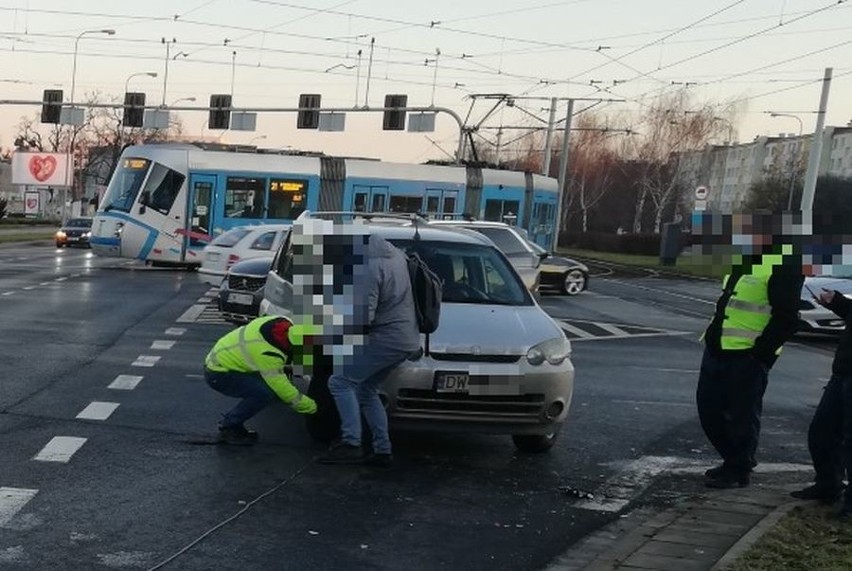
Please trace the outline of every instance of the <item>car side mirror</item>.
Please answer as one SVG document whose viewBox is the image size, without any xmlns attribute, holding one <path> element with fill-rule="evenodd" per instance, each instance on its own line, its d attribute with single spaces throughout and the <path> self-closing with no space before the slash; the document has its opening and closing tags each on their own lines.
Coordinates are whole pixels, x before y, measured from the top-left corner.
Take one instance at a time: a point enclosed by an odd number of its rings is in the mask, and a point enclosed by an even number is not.
<svg viewBox="0 0 852 571">
<path fill-rule="evenodd" d="M 538 254 L 539 259 L 542 261 L 543 261 L 551 255 L 547 252 L 542 252 Z"/>
</svg>

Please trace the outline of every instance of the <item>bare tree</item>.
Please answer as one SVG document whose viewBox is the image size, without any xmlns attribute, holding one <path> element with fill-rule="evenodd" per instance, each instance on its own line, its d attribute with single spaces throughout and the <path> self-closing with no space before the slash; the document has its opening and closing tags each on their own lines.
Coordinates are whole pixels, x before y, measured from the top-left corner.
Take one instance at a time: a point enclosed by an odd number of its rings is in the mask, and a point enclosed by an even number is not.
<svg viewBox="0 0 852 571">
<path fill-rule="evenodd" d="M 677 203 L 682 195 L 682 172 L 685 154 L 703 148 L 719 130 L 725 129 L 724 121 L 720 121 L 718 108 L 708 105 L 693 108 L 687 90 L 662 96 L 645 105 L 637 127 L 642 136 L 631 139 L 629 154 L 641 167 L 638 183 L 640 187 L 633 222 L 633 233 L 642 232 L 642 217 L 648 201 L 652 202 L 654 232 L 659 232 L 666 209 L 677 210 Z"/>
<path fill-rule="evenodd" d="M 570 148 L 571 166 L 569 179 L 566 183 L 566 199 L 563 205 L 563 212 L 567 215 L 575 203 L 580 211 L 582 232 L 588 232 L 589 212 L 594 209 L 611 189 L 613 181 L 613 170 L 617 163 L 617 157 L 611 146 L 612 133 L 607 129 L 604 117 L 589 113 L 579 116 L 572 136 Z M 567 218 L 561 222 L 567 223 Z"/>
</svg>

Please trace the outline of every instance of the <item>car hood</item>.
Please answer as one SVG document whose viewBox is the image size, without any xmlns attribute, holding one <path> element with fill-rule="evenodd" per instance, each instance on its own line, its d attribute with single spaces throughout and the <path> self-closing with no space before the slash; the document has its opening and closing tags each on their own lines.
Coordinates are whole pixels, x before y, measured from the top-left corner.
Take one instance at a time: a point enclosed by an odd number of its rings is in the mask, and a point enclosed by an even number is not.
<svg viewBox="0 0 852 571">
<path fill-rule="evenodd" d="M 266 277 L 272 264 L 273 258 L 271 257 L 260 257 L 256 258 L 250 258 L 233 264 L 229 270 L 230 274 L 252 275 L 256 275 L 260 277 Z"/>
<path fill-rule="evenodd" d="M 807 288 L 810 288 L 814 293 L 819 294 L 822 288 L 829 290 L 835 290 L 843 294 L 848 298 L 852 292 L 852 279 L 825 277 L 807 277 L 804 282 L 804 286 L 802 289 L 802 298 L 810 300 L 811 295 Z"/>
<path fill-rule="evenodd" d="M 438 328 L 430 337 L 430 351 L 438 353 L 463 353 L 487 355 L 524 355 L 532 346 L 547 340 L 563 335 L 562 331 L 548 315 L 536 305 L 524 306 L 443 303 L 441 307 L 440 324 Z"/>
</svg>

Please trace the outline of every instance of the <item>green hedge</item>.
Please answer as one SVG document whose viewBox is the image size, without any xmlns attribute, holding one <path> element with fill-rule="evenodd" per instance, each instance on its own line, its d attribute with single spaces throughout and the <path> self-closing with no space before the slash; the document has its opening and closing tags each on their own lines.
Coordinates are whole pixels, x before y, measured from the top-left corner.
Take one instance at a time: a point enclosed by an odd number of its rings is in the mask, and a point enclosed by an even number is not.
<svg viewBox="0 0 852 571">
<path fill-rule="evenodd" d="M 560 241 L 562 245 L 590 250 L 628 254 L 655 256 L 660 255 L 660 248 L 661 234 L 615 234 L 595 232 L 588 232 L 579 234 L 562 234 Z M 682 248 L 688 244 L 689 235 L 682 235 Z"/>
</svg>

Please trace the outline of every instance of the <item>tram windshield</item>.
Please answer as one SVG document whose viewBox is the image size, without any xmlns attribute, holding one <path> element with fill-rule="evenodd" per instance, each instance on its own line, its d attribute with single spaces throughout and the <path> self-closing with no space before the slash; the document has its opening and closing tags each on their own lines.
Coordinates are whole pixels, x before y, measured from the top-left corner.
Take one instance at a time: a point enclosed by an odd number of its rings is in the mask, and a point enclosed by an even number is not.
<svg viewBox="0 0 852 571">
<path fill-rule="evenodd" d="M 134 204 L 151 163 L 148 159 L 138 158 L 126 158 L 121 160 L 112 177 L 100 207 L 102 211 L 116 210 L 129 213 Z"/>
</svg>

